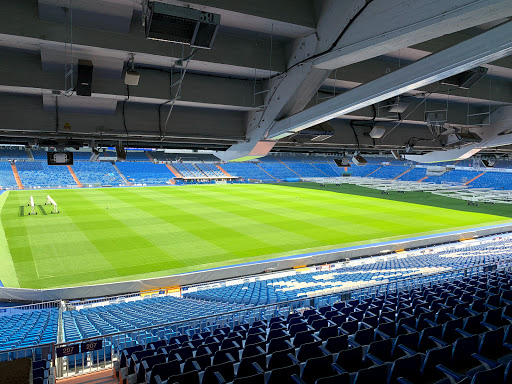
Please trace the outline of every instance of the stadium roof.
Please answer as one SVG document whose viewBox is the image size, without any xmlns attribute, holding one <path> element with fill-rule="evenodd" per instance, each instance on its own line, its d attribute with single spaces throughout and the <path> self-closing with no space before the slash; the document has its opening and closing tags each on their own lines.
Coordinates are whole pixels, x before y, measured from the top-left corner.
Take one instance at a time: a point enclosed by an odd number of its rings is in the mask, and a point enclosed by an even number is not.
<svg viewBox="0 0 512 384">
<path fill-rule="evenodd" d="M 227 160 L 262 155 L 270 149 L 333 152 L 348 150 L 374 151 L 405 150 L 415 153 L 476 144 L 467 138 L 467 131 L 475 132 L 482 148 L 497 147 L 499 152 L 507 154 L 511 140 L 502 125 L 496 127 L 496 116 L 505 121 L 510 120 L 512 97 L 512 0 L 459 1 L 411 0 L 196 0 L 192 1 L 164 0 L 160 2 L 196 9 L 220 15 L 220 26 L 211 49 L 194 49 L 187 45 L 146 39 L 142 23 L 145 0 L 18 0 L 1 2 L 0 9 L 0 136 L 1 142 L 43 142 L 79 145 L 91 141 L 111 143 L 121 140 L 137 145 L 217 149 L 219 158 Z M 76 81 L 78 60 L 91 60 L 93 65 L 92 96 L 77 96 L 73 89 Z M 443 79 L 479 67 L 475 83 L 468 86 L 455 77 L 443 85 Z M 124 77 L 133 57 L 134 69 L 141 75 L 137 86 L 125 86 Z M 385 129 L 384 137 L 372 138 L 369 134 L 376 125 Z M 73 84 L 64 74 L 73 66 Z M 319 130 L 325 131 L 322 140 L 313 140 Z M 329 125 L 314 126 L 328 120 Z"/>
</svg>

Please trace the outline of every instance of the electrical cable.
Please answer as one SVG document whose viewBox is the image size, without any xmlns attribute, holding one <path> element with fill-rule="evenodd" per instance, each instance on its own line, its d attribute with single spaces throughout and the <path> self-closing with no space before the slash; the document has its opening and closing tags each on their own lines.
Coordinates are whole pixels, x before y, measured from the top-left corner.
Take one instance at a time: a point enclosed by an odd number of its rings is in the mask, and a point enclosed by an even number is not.
<svg viewBox="0 0 512 384">
<path fill-rule="evenodd" d="M 55 100 L 56 118 L 56 123 L 55 132 L 58 132 L 59 122 L 59 110 L 58 101 L 58 97 L 56 97 Z"/>
<path fill-rule="evenodd" d="M 373 109 L 373 113 L 372 122 L 375 122 L 377 115 L 377 109 L 375 104 L 372 104 Z M 375 138 L 372 137 L 373 147 L 375 147 L 376 143 Z"/>
<path fill-rule="evenodd" d="M 308 61 L 313 60 L 330 52 L 334 49 L 339 42 L 346 33 L 350 27 L 355 21 L 364 11 L 373 0 L 366 0 L 365 4 L 349 21 L 335 40 L 328 49 L 324 51 L 314 55 L 308 57 L 294 64 L 288 68 L 284 71 L 270 76 L 266 78 L 260 79 L 263 81 L 268 81 L 278 76 L 288 73 L 291 69 Z M 269 133 L 272 127 L 272 123 L 264 134 L 262 138 L 267 139 Z M 268 100 L 271 100 L 275 93 L 279 89 L 276 86 L 273 92 L 270 96 L 269 94 Z M 262 116 L 258 125 L 261 121 Z"/>
<path fill-rule="evenodd" d="M 441 83 L 439 83 L 434 90 L 433 90 L 424 96 L 423 100 L 414 107 L 413 110 L 408 113 L 405 117 L 401 118 L 395 126 L 385 133 L 381 139 L 382 140 L 383 140 L 395 129 L 405 120 L 420 106 L 427 100 L 429 96 L 436 92 L 436 91 L 441 85 Z"/>
<path fill-rule="evenodd" d="M 318 53 L 300 61 L 294 64 L 281 73 L 275 74 L 261 80 L 269 80 L 275 77 L 279 76 L 288 72 L 295 67 L 304 63 L 308 61 L 313 60 L 326 54 L 332 51 L 336 46 L 345 34 L 350 27 L 355 21 L 364 11 L 373 0 L 367 0 L 365 5 L 352 17 L 333 43 L 332 43 L 330 47 L 322 52 Z"/>
<path fill-rule="evenodd" d="M 197 48 L 194 48 L 189 56 L 177 62 L 178 63 L 183 64 L 185 61 L 185 67 L 184 67 L 179 80 L 172 84 L 171 85 L 171 90 L 176 85 L 179 87 L 176 91 L 175 96 L 171 99 L 164 103 L 159 106 L 159 122 L 160 124 L 161 108 L 165 105 L 171 103 L 171 107 L 169 111 L 164 125 L 163 130 L 159 126 L 160 134 L 160 140 L 163 141 L 166 135 L 168 122 L 172 112 L 175 105 L 176 100 L 181 97 L 181 91 L 184 78 L 187 71 L 190 61 L 197 51 Z"/>
<path fill-rule="evenodd" d="M 352 129 L 353 133 L 355 137 L 358 148 L 359 151 L 360 149 L 360 144 L 358 136 L 355 129 L 353 121 L 350 121 L 350 125 Z"/>
<path fill-rule="evenodd" d="M 126 122 L 125 109 L 126 102 L 129 100 L 130 96 L 129 86 L 127 84 L 126 86 L 127 92 L 127 96 L 124 100 L 122 106 L 122 111 L 123 123 L 126 134 L 127 142 L 128 144 L 129 139 L 129 135 Z"/>
</svg>

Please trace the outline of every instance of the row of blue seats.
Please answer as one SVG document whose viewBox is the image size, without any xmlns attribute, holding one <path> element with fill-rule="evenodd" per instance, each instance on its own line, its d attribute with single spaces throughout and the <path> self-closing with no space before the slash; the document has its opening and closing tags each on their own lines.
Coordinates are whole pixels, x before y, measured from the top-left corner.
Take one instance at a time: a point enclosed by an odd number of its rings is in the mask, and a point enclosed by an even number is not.
<svg viewBox="0 0 512 384">
<path fill-rule="evenodd" d="M 163 164 L 153 164 L 149 162 L 119 162 L 115 164 L 127 179 L 129 181 L 133 183 L 141 183 L 151 185 L 157 185 L 168 184 L 174 176 L 172 172 Z"/>
<path fill-rule="evenodd" d="M 113 304 L 91 308 L 63 312 L 63 319 L 65 340 L 70 341 L 94 337 L 117 332 L 128 331 L 157 324 L 162 324 L 195 318 L 214 314 L 220 312 L 233 311 L 244 307 L 238 304 L 223 304 L 215 302 L 166 296 L 117 304 Z"/>
<path fill-rule="evenodd" d="M 9 188 L 13 188 L 17 187 L 17 184 L 15 179 L 14 176 L 11 165 L 8 161 L 0 161 L 0 188 L 4 189 Z"/>
<path fill-rule="evenodd" d="M 327 294 L 335 290 L 345 290 L 357 288 L 361 284 L 371 283 L 376 284 L 416 276 L 421 276 L 426 273 L 434 271 L 438 272 L 464 268 L 474 265 L 510 260 L 512 256 L 512 240 L 503 240 L 498 242 L 464 247 L 450 251 L 436 251 L 426 255 L 411 256 L 401 259 L 384 261 L 380 258 L 373 258 L 374 262 L 362 265 L 350 261 L 340 269 L 298 274 L 249 283 L 240 283 L 218 288 L 198 287 L 196 292 L 188 293 L 183 296 L 199 299 L 215 300 L 224 302 L 259 305 L 284 301 L 315 295 Z M 455 251 L 456 257 L 450 257 Z"/>
<path fill-rule="evenodd" d="M 24 313 L 19 313 L 12 316 L 0 316 L 0 351 L 56 342 L 57 337 L 58 319 L 58 309 L 54 308 L 53 309 L 37 310 Z"/>
<path fill-rule="evenodd" d="M 72 167 L 77 177 L 83 185 L 123 185 L 124 182 L 114 166 L 109 162 L 76 162 Z"/>
<path fill-rule="evenodd" d="M 472 379 L 474 383 L 488 383 L 494 379 L 499 383 L 510 383 L 512 375 L 508 375 L 512 358 L 512 327 L 512 297 L 510 273 L 500 271 L 440 284 L 417 287 L 410 291 L 379 295 L 286 314 L 269 319 L 230 327 L 207 329 L 192 336 L 176 335 L 143 345 L 128 347 L 121 353 L 118 371 L 123 379 L 134 374 L 137 382 L 156 383 L 193 383 L 202 384 L 226 382 L 267 384 L 285 382 L 301 384 L 319 383 L 384 383 L 450 383 L 446 376 L 458 382 Z"/>
<path fill-rule="evenodd" d="M 135 331 L 140 328 L 201 317 L 217 313 L 249 308 L 247 315 L 256 316 L 250 309 L 251 305 L 271 303 L 356 288 L 362 283 L 378 284 L 414 276 L 421 276 L 425 273 L 439 272 L 488 263 L 500 263 L 511 259 L 512 243 L 507 237 L 500 240 L 438 251 L 425 254 L 392 260 L 384 260 L 378 257 L 371 259 L 365 265 L 352 265 L 349 261 L 342 269 L 305 273 L 249 283 L 231 285 L 226 287 L 201 290 L 191 293 L 185 293 L 183 299 L 168 296 L 69 311 L 63 313 L 64 336 L 66 341 L 71 341 L 119 332 Z M 58 319 L 56 308 L 0 317 L 0 348 L 5 349 L 17 348 L 55 341 Z M 147 332 L 134 333 L 131 341 L 136 342 L 147 339 Z M 227 318 L 222 320 L 231 321 Z"/>
<path fill-rule="evenodd" d="M 49 188 L 61 186 L 70 187 L 77 186 L 70 172 L 67 167 L 50 166 L 45 163 L 47 162 L 35 161 L 33 162 L 17 162 L 16 165 L 22 184 L 26 186 Z"/>
<path fill-rule="evenodd" d="M 337 166 L 332 162 L 314 162 L 298 161 L 263 161 L 259 163 L 232 163 L 222 164 L 223 169 L 232 175 L 248 180 L 258 180 L 270 182 L 308 177 L 339 177 L 345 170 Z M 39 160 L 32 162 L 16 162 L 22 183 L 27 187 L 73 187 L 77 185 L 66 167 L 52 167 Z M 429 176 L 426 181 L 436 183 L 452 183 L 465 184 L 469 182 L 469 187 L 476 188 L 512 189 L 512 177 L 508 177 L 508 173 L 498 172 L 456 169 L 450 170 L 439 176 Z M 373 162 L 365 166 L 353 166 L 348 168 L 346 172 L 353 176 L 412 181 L 419 181 L 426 178 L 427 168 L 414 168 L 404 165 L 384 165 Z M 168 184 L 173 177 L 164 164 L 154 164 L 148 161 L 131 161 L 127 162 L 118 162 L 117 166 L 129 182 L 153 185 Z M 81 183 L 87 185 L 125 185 L 124 181 L 112 164 L 108 162 L 98 162 L 78 161 L 72 166 Z M 186 178 L 223 177 L 224 173 L 213 163 L 174 163 L 175 168 Z M 9 188 L 17 187 L 9 162 L 0 162 L 0 187 Z"/>
</svg>

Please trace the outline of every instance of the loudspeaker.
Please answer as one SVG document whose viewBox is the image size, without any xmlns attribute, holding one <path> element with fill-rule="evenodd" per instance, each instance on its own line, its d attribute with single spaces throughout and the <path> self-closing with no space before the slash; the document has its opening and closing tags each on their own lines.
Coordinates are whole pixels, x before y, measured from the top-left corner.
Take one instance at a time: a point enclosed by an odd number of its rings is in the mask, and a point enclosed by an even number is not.
<svg viewBox="0 0 512 384">
<path fill-rule="evenodd" d="M 349 167 L 351 166 L 348 159 L 346 158 L 344 158 L 340 159 L 337 158 L 333 159 L 335 163 L 338 167 Z"/>
<path fill-rule="evenodd" d="M 93 65 L 92 61 L 79 59 L 78 64 L 76 94 L 80 96 L 91 96 L 92 78 L 93 69 Z"/>
<path fill-rule="evenodd" d="M 116 151 L 117 159 L 120 161 L 125 161 L 126 159 L 126 152 L 123 146 L 119 145 L 117 146 L 116 147 Z"/>
</svg>

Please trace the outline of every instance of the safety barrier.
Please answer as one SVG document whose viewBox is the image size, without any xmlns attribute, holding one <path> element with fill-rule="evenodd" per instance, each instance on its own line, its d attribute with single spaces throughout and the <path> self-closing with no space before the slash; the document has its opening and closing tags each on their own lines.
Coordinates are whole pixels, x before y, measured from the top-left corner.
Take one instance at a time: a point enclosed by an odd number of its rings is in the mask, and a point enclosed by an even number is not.
<svg viewBox="0 0 512 384">
<path fill-rule="evenodd" d="M 55 308 L 59 308 L 61 302 L 58 300 L 54 301 L 51 301 L 39 303 L 23 305 L 16 306 L 0 307 L 0 316 L 8 316 L 29 311 L 44 309 Z"/>
<path fill-rule="evenodd" d="M 385 293 L 389 294 L 401 291 L 408 291 L 416 287 L 454 281 L 463 277 L 470 277 L 494 270 L 512 270 L 512 262 L 501 262 L 484 264 L 442 272 L 391 281 L 380 284 L 366 284 L 356 289 L 336 292 L 322 295 L 296 299 L 279 303 L 248 307 L 244 309 L 169 323 L 150 326 L 133 330 L 114 333 L 97 337 L 66 342 L 41 345 L 25 348 L 20 348 L 7 351 L 0 351 L 0 361 L 11 360 L 17 358 L 29 356 L 36 359 L 46 356 L 56 368 L 57 378 L 65 377 L 97 371 L 113 367 L 118 358 L 119 354 L 124 348 L 139 344 L 144 345 L 157 340 L 181 334 L 187 334 L 191 335 L 199 332 L 205 328 L 213 329 L 226 326 L 232 327 L 245 322 L 252 323 L 257 320 L 266 319 L 276 316 L 285 316 L 291 312 L 311 307 L 319 307 L 332 304 L 339 300 L 360 299 Z"/>
</svg>

